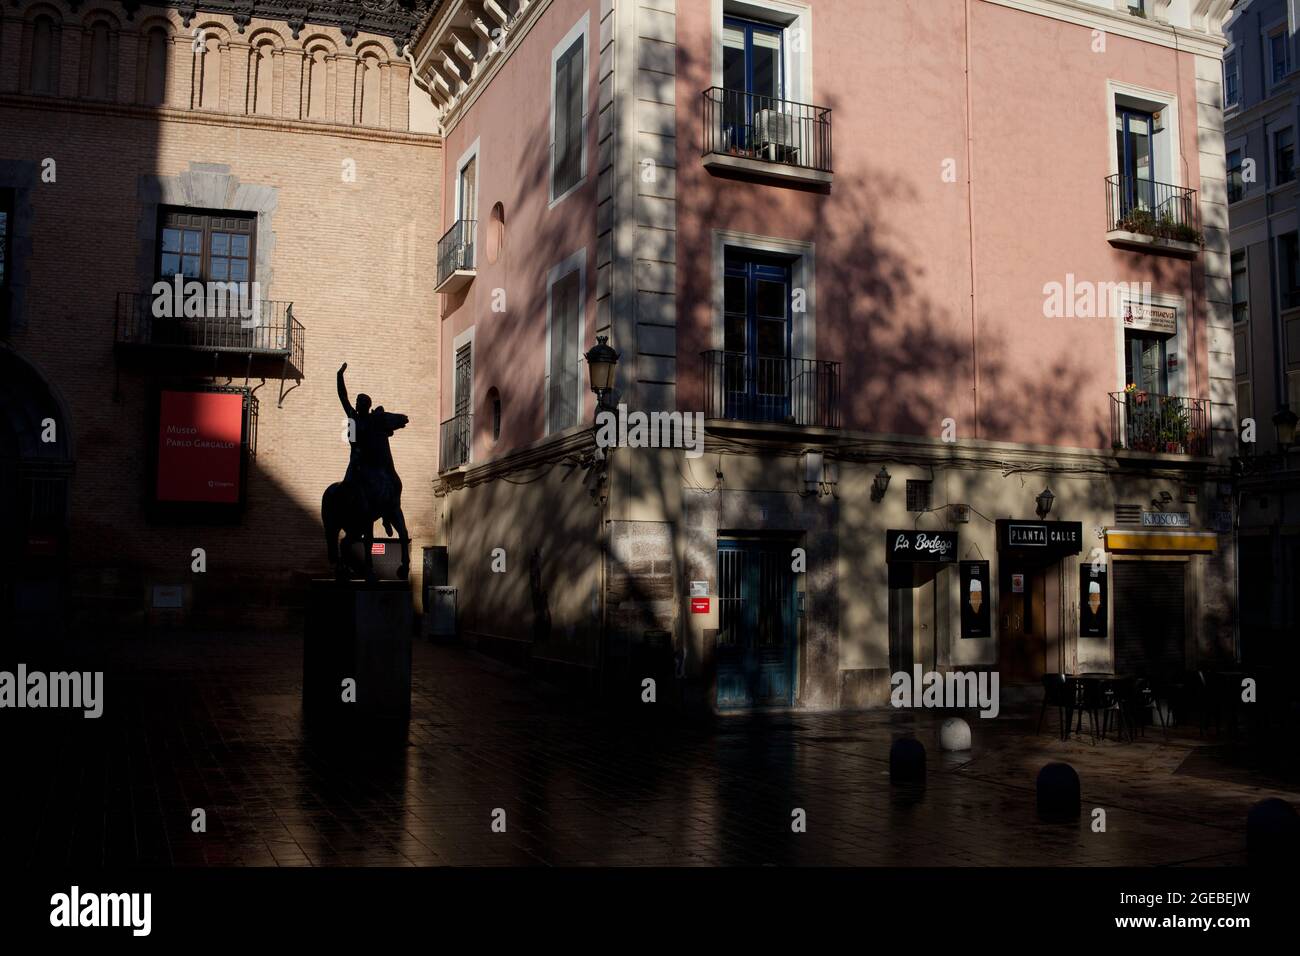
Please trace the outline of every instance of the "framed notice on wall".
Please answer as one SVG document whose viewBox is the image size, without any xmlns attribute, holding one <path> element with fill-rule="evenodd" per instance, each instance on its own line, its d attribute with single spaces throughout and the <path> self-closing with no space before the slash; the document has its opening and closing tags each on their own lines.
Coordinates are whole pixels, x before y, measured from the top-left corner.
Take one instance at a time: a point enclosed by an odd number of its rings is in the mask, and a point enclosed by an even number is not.
<svg viewBox="0 0 1300 956">
<path fill-rule="evenodd" d="M 1105 566 L 1096 569 L 1089 563 L 1080 564 L 1080 593 L 1079 597 L 1080 615 L 1080 637 L 1093 638 L 1106 638 L 1108 634 L 1108 597 L 1107 574 Z"/>
<path fill-rule="evenodd" d="M 986 638 L 991 636 L 991 614 L 990 563 L 986 561 L 960 561 L 959 572 L 961 611 L 961 638 Z"/>
<path fill-rule="evenodd" d="M 244 501 L 248 455 L 257 401 L 244 388 L 214 387 L 163 387 L 157 392 L 149 439 L 151 484 L 150 505 L 155 517 L 169 517 L 187 520 L 227 520 L 236 519 Z"/>
</svg>

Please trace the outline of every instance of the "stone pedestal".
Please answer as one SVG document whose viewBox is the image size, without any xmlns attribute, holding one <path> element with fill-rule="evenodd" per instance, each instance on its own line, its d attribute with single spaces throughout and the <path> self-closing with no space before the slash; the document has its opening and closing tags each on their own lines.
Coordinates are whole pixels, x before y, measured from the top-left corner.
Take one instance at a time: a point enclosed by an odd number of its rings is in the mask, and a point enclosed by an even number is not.
<svg viewBox="0 0 1300 956">
<path fill-rule="evenodd" d="M 413 608 L 408 583 L 395 581 L 365 582 L 337 582 L 331 579 L 313 579 L 309 593 L 304 644 L 303 705 L 305 718 L 312 724 L 326 724 L 343 728 L 361 728 L 380 724 L 404 726 L 410 715 Z M 352 703 L 345 699 L 344 680 L 355 680 Z"/>
</svg>

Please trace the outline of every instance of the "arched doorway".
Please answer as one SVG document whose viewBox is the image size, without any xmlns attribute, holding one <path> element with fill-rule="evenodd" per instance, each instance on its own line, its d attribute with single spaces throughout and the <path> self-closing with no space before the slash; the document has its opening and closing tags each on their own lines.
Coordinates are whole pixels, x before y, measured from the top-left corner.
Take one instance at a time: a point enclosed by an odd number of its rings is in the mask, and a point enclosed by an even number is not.
<svg viewBox="0 0 1300 956">
<path fill-rule="evenodd" d="M 4 630 L 21 638 L 36 638 L 61 631 L 65 622 L 68 557 L 69 481 L 74 460 L 72 428 L 63 405 L 39 371 L 11 349 L 0 345 L 0 618 L 9 624 Z"/>
</svg>

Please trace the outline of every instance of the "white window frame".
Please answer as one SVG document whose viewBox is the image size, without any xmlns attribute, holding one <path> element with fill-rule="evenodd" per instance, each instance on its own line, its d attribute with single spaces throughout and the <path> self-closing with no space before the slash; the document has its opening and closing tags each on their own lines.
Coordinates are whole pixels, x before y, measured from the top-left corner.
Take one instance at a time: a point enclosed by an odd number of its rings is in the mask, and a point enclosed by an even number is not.
<svg viewBox="0 0 1300 956">
<path fill-rule="evenodd" d="M 582 426 L 586 419 L 582 369 L 582 344 L 585 340 L 587 320 L 587 287 L 586 283 L 587 249 L 583 247 L 549 270 L 547 279 L 546 300 L 546 339 L 544 355 L 544 410 L 543 435 L 556 434 L 550 431 L 550 387 L 553 315 L 553 286 L 561 279 L 574 272 L 578 272 L 578 332 L 575 338 L 575 359 L 578 372 L 575 383 L 576 394 L 575 399 L 577 414 L 573 427 Z"/>
<path fill-rule="evenodd" d="M 1267 25 L 1263 29 L 1265 41 L 1264 47 L 1267 60 L 1266 68 L 1266 87 L 1271 92 L 1278 87 L 1286 83 L 1292 70 L 1290 40 L 1287 30 L 1287 22 L 1284 18 Z M 1274 80 L 1274 64 L 1272 52 L 1272 39 L 1279 34 L 1283 36 L 1283 47 L 1286 69 L 1281 80 Z"/>
<path fill-rule="evenodd" d="M 478 223 L 478 209 L 481 192 L 483 165 L 479 161 L 480 141 L 477 137 L 457 161 L 453 200 L 455 213 L 453 223 L 470 218 Z M 475 208 L 469 211 L 472 215 L 468 217 L 464 214 L 468 211 L 461 208 L 462 200 L 461 175 L 470 161 L 476 162 L 476 180 L 474 202 Z M 479 265 L 478 246 L 479 229 L 476 224 L 474 239 L 474 263 L 476 269 Z"/>
<path fill-rule="evenodd" d="M 728 248 L 791 257 L 791 290 L 801 289 L 805 291 L 805 311 L 791 313 L 791 359 L 816 359 L 816 342 L 815 243 L 723 230 L 713 230 L 712 295 L 712 349 L 722 351 L 725 347 L 724 313 L 725 257 Z"/>
<path fill-rule="evenodd" d="M 783 37 L 783 73 L 784 79 L 783 98 L 789 101 L 815 105 L 816 101 L 813 91 L 812 20 L 812 8 L 808 3 L 795 0 L 711 0 L 712 42 L 712 86 L 721 88 L 723 84 L 723 22 L 725 16 L 735 16 L 766 22 L 782 28 L 787 35 L 794 31 L 801 31 L 801 49 L 796 51 L 793 44 L 786 41 L 789 37 Z"/>
<path fill-rule="evenodd" d="M 1270 166 L 1273 182 L 1269 184 L 1269 188 L 1293 187 L 1300 177 L 1300 166 L 1296 165 L 1300 157 L 1300 141 L 1295 123 L 1270 130 L 1268 143 Z M 1278 155 L 1277 148 L 1278 137 L 1283 132 L 1290 132 L 1292 139 L 1292 146 L 1293 156 L 1291 178 L 1284 182 L 1279 180 L 1280 167 L 1277 162 Z"/>
<path fill-rule="evenodd" d="M 448 380 L 450 384 L 449 402 L 454 416 L 456 404 L 456 356 L 460 349 L 466 345 L 470 347 L 470 365 L 471 371 L 469 389 L 470 393 L 468 405 L 471 422 L 467 453 L 466 464 L 472 463 L 474 459 L 474 446 L 475 430 L 473 424 L 476 395 L 475 397 L 477 363 L 476 359 L 475 334 L 476 326 L 471 326 L 454 337 L 449 358 L 449 369 Z"/>
<path fill-rule="evenodd" d="M 550 62 L 550 100 L 549 152 L 547 159 L 548 194 L 548 210 L 553 208 L 586 183 L 588 170 L 588 137 L 589 129 L 591 60 L 590 56 L 589 27 L 590 13 L 586 12 L 551 51 Z M 580 150 L 580 174 L 576 183 L 560 195 L 555 195 L 555 140 L 557 115 L 556 106 L 556 67 L 561 56 L 580 38 L 582 42 L 583 69 Z"/>
<path fill-rule="evenodd" d="M 1230 304 L 1232 311 L 1232 324 L 1235 329 L 1250 325 L 1250 292 L 1251 278 L 1250 271 L 1251 259 L 1248 245 L 1235 249 L 1229 249 L 1229 290 Z M 1236 319 L 1235 308 L 1237 301 L 1235 297 L 1235 290 L 1232 283 L 1235 277 L 1234 261 L 1239 254 L 1244 264 L 1247 318 L 1244 322 L 1238 323 Z"/>
<path fill-rule="evenodd" d="M 1165 131 L 1165 137 L 1161 144 L 1169 155 L 1158 162 L 1153 179 L 1171 186 L 1182 187 L 1183 167 L 1182 145 L 1179 126 L 1180 118 L 1178 97 L 1174 93 L 1140 87 L 1108 79 L 1106 89 L 1107 105 L 1105 129 L 1109 174 L 1116 175 L 1120 173 L 1115 141 L 1115 118 L 1117 106 L 1125 104 L 1152 112 L 1160 111 Z"/>
<path fill-rule="evenodd" d="M 1152 292 L 1143 300 L 1152 305 L 1174 308 L 1176 313 L 1176 333 L 1166 339 L 1166 381 L 1171 396 L 1196 398 L 1190 391 L 1190 370 L 1191 352 L 1186 301 L 1185 296 Z M 1125 380 L 1125 362 L 1126 358 L 1125 329 L 1123 323 L 1123 304 L 1126 299 L 1142 298 L 1140 285 L 1133 283 L 1127 293 L 1119 289 L 1111 289 L 1111 313 L 1115 334 L 1115 355 L 1117 363 L 1115 372 L 1116 392 L 1122 392 L 1128 384 Z M 1168 358 L 1174 356 L 1178 359 L 1176 368 L 1171 372 L 1168 368 Z"/>
<path fill-rule="evenodd" d="M 1242 95 L 1240 57 L 1234 45 L 1224 50 L 1223 61 L 1223 92 L 1222 101 L 1224 110 L 1240 108 Z M 1237 99 L 1230 104 L 1227 100 L 1228 83 L 1227 85 L 1229 58 L 1233 61 L 1232 73 L 1236 79 Z"/>
<path fill-rule="evenodd" d="M 1235 200 L 1231 199 L 1228 190 L 1229 175 L 1232 167 L 1227 162 L 1228 155 L 1235 151 L 1241 151 L 1243 166 L 1248 156 L 1249 140 L 1247 136 L 1239 136 L 1225 141 L 1224 151 L 1225 165 L 1225 200 L 1229 206 L 1233 205 L 1238 202 L 1242 202 L 1251 197 L 1249 196 L 1251 183 L 1242 182 L 1241 198 Z"/>
</svg>

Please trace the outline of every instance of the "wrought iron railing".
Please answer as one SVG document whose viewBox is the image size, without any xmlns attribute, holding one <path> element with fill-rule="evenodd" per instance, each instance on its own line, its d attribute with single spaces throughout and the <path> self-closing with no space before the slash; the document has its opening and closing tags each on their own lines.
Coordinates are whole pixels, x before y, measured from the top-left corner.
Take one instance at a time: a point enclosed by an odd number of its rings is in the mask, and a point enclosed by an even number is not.
<svg viewBox="0 0 1300 956">
<path fill-rule="evenodd" d="M 437 284 L 441 285 L 449 276 L 458 271 L 469 271 L 475 269 L 475 246 L 476 220 L 457 220 L 438 242 L 437 255 L 438 265 Z"/>
<path fill-rule="evenodd" d="M 1136 177 L 1114 174 L 1106 178 L 1107 210 L 1107 231 L 1122 231 L 1146 235 L 1156 238 L 1198 243 L 1202 241 L 1195 190 Z"/>
<path fill-rule="evenodd" d="M 298 371 L 302 372 L 306 330 L 294 316 L 292 302 L 264 300 L 237 302 L 234 297 L 215 295 L 204 300 L 199 315 L 161 316 L 155 312 L 177 311 L 175 302 L 164 302 L 153 293 L 118 293 L 115 324 L 115 344 L 122 346 L 140 346 L 210 352 L 224 352 L 282 357 Z"/>
<path fill-rule="evenodd" d="M 703 92 L 703 155 L 721 154 L 825 172 L 832 172 L 831 131 L 831 112 L 829 108 L 794 102 L 746 92 L 713 87 Z"/>
<path fill-rule="evenodd" d="M 472 439 L 472 415 L 465 413 L 442 422 L 440 426 L 440 448 L 439 471 L 447 471 L 469 462 Z"/>
<path fill-rule="evenodd" d="M 840 363 L 826 360 L 754 356 L 746 353 L 711 350 L 702 353 L 706 418 L 778 423 L 836 428 L 840 427 Z"/>
<path fill-rule="evenodd" d="M 1113 448 L 1133 451 L 1208 456 L 1212 454 L 1212 443 L 1209 400 L 1162 395 L 1138 390 L 1111 393 L 1111 423 Z"/>
</svg>

